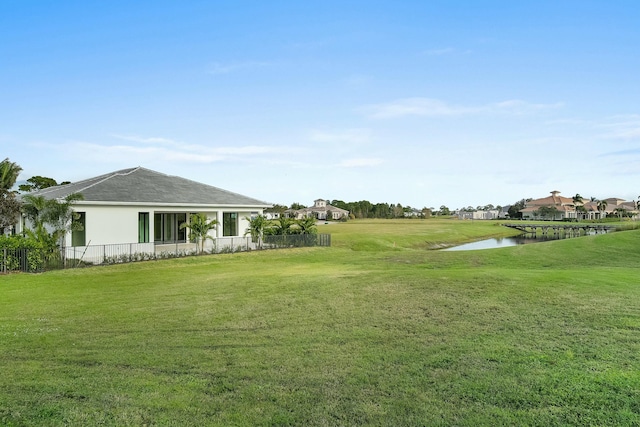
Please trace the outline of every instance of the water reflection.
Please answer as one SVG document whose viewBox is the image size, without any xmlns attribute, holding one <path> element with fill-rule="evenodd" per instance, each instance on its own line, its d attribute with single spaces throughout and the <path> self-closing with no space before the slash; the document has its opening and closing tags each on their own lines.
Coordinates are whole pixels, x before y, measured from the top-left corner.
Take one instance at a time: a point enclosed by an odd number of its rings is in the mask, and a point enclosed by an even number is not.
<svg viewBox="0 0 640 427">
<path fill-rule="evenodd" d="M 571 235 L 562 233 L 543 235 L 529 233 L 511 237 L 492 238 L 443 249 L 443 251 L 459 251 L 474 250 L 491 249 L 503 247 L 507 247 L 525 244 L 541 242 L 552 240 L 558 240 L 572 237 Z"/>
</svg>

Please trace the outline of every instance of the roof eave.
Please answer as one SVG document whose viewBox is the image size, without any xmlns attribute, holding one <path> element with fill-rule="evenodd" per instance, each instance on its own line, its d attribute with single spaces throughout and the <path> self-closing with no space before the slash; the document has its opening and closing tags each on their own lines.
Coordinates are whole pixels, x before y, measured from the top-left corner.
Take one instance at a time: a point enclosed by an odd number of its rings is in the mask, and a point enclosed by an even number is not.
<svg viewBox="0 0 640 427">
<path fill-rule="evenodd" d="M 154 206 L 185 207 L 214 208 L 261 208 L 265 209 L 274 206 L 269 204 L 212 204 L 190 203 L 183 203 L 147 202 L 129 202 L 107 201 L 80 200 L 73 203 L 75 205 L 86 205 L 109 206 Z"/>
</svg>

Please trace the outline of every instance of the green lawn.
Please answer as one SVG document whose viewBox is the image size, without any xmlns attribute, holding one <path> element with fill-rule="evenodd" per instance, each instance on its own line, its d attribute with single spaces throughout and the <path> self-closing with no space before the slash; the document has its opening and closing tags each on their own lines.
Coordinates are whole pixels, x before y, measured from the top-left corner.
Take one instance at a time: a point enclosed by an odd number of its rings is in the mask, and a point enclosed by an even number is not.
<svg viewBox="0 0 640 427">
<path fill-rule="evenodd" d="M 514 234 L 494 222 L 433 220 L 362 221 L 319 226 L 320 232 L 332 233 L 332 248 L 308 248 L 208 256 L 44 273 L 0 276 L 0 426 L 303 425 L 476 426 L 519 425 L 640 425 L 640 230 L 484 251 L 440 252 L 429 248 L 491 236 Z"/>
</svg>

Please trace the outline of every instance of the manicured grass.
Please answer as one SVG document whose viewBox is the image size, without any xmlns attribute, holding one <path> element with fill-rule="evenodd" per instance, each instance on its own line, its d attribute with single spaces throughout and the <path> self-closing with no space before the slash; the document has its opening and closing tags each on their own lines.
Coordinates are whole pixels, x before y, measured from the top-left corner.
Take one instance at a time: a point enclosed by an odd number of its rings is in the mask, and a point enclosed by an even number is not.
<svg viewBox="0 0 640 427">
<path fill-rule="evenodd" d="M 310 248 L 211 256 L 35 274 L 0 276 L 0 425 L 116 425 L 466 425 L 640 425 L 640 230 L 484 251 L 442 253 L 427 248 L 481 237 L 513 234 L 492 222 L 432 220 L 360 221 L 320 226 L 320 231 L 333 234 L 332 248 Z"/>
</svg>

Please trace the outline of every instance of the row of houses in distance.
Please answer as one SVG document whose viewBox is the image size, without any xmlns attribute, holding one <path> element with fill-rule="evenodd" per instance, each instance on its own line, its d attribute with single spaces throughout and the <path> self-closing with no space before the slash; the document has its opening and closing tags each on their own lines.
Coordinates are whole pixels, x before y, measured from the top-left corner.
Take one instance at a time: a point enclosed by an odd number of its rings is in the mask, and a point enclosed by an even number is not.
<svg viewBox="0 0 640 427">
<path fill-rule="evenodd" d="M 560 196 L 560 191 L 552 191 L 550 196 L 527 201 L 525 207 L 519 211 L 523 220 L 536 220 L 540 219 L 553 220 L 599 220 L 609 216 L 628 217 L 635 219 L 640 218 L 640 202 L 628 201 L 618 198 L 608 198 L 600 200 L 582 200 Z M 500 209 L 468 211 L 458 211 L 457 215 L 459 219 L 486 220 L 499 219 L 505 219 L 509 217 L 509 205 Z"/>
<path fill-rule="evenodd" d="M 179 177 L 167 175 L 140 167 L 135 167 L 105 174 L 74 183 L 47 188 L 30 194 L 50 199 L 62 199 L 73 193 L 80 193 L 84 199 L 73 203 L 82 227 L 66 235 L 66 245 L 78 247 L 100 244 L 133 243 L 148 243 L 159 245 L 188 241 L 187 232 L 181 225 L 188 222 L 191 213 L 204 213 L 209 219 L 218 221 L 210 236 L 216 238 L 245 236 L 250 218 L 264 214 L 273 218 L 277 216 L 267 214 L 272 205 L 257 199 Z M 552 191 L 550 196 L 528 201 L 521 211 L 523 219 L 578 220 L 582 219 L 597 220 L 611 215 L 640 218 L 638 203 L 617 198 L 610 198 L 599 201 L 580 201 L 561 196 L 559 191 Z M 284 211 L 283 215 L 297 219 L 311 216 L 319 220 L 341 220 L 349 217 L 349 211 L 332 205 L 327 200 L 317 199 L 311 207 L 294 210 L 290 209 Z M 507 218 L 508 206 L 500 209 L 456 213 L 460 219 L 494 219 Z M 15 232 L 21 233 L 27 225 L 24 216 L 15 228 Z M 424 215 L 422 211 L 405 212 L 405 216 Z"/>
<path fill-rule="evenodd" d="M 523 219 L 540 219 L 541 217 L 552 220 L 597 220 L 605 218 L 608 216 L 631 217 L 638 217 L 639 211 L 637 202 L 616 198 L 610 198 L 599 200 L 594 200 L 582 201 L 571 198 L 560 196 L 560 191 L 552 191 L 550 196 L 543 198 L 529 201 L 521 211 Z"/>
<path fill-rule="evenodd" d="M 595 200 L 579 201 L 572 198 L 561 196 L 559 191 L 552 191 L 550 196 L 527 201 L 525 207 L 519 211 L 523 219 L 528 220 L 544 219 L 549 220 L 599 220 L 613 215 L 623 217 L 640 218 L 638 202 L 628 201 L 618 198 L 609 198 L 601 200 Z M 276 211 L 265 210 L 265 216 L 269 219 L 278 219 L 281 214 L 286 217 L 298 219 L 311 216 L 319 220 L 341 220 L 349 217 L 349 211 L 330 205 L 328 201 L 323 199 L 317 199 L 311 207 L 299 209 L 288 209 L 281 213 Z M 492 220 L 509 218 L 509 211 L 511 206 L 498 207 L 494 209 L 462 209 L 453 213 L 460 219 L 469 220 Z M 404 211 L 404 218 L 423 218 L 427 216 L 423 210 L 409 208 Z"/>
</svg>

